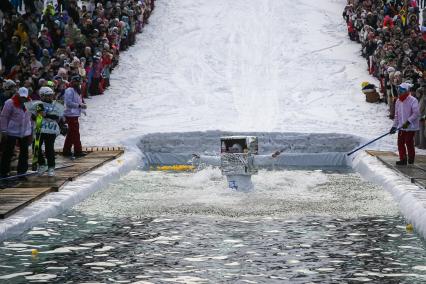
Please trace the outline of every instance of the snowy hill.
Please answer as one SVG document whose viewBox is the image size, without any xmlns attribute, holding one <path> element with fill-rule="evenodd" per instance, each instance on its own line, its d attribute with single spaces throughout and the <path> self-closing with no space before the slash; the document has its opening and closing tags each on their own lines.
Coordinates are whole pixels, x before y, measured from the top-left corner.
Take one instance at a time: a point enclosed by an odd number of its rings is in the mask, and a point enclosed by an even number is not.
<svg viewBox="0 0 426 284">
<path fill-rule="evenodd" d="M 373 79 L 368 75 L 366 64 L 360 55 L 359 46 L 348 39 L 341 14 L 345 0 L 299 1 L 288 1 L 266 0 L 254 5 L 249 0 L 226 1 L 183 0 L 179 1 L 158 1 L 156 9 L 144 31 L 139 37 L 136 45 L 121 55 L 120 65 L 113 73 L 112 86 L 104 95 L 88 100 L 88 116 L 81 119 L 83 144 L 114 144 L 126 142 L 131 138 L 154 132 L 176 132 L 214 130 L 237 131 L 261 131 L 319 133 L 343 133 L 372 138 L 388 130 L 391 124 L 384 104 L 367 104 L 361 92 L 360 82 Z M 394 137 L 389 137 L 375 145 L 382 148 L 394 143 Z"/>
</svg>

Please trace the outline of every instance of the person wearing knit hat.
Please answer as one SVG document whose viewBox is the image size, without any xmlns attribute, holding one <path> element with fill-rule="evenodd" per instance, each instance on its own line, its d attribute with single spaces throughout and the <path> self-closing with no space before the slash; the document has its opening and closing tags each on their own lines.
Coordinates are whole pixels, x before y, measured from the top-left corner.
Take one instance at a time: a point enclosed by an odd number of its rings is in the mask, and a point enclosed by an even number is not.
<svg viewBox="0 0 426 284">
<path fill-rule="evenodd" d="M 19 141 L 19 154 L 17 170 L 17 174 L 23 174 L 27 172 L 28 168 L 28 150 L 29 142 L 32 131 L 31 118 L 31 113 L 26 109 L 25 102 L 29 101 L 28 94 L 28 89 L 24 87 L 21 87 L 16 94 L 6 101 L 0 115 L 0 130 L 4 139 L 2 142 L 2 157 L 0 163 L 0 177 L 7 177 L 9 174 L 11 161 L 15 146 Z"/>
<path fill-rule="evenodd" d="M 419 108 L 419 104 L 416 98 L 410 95 L 411 84 L 407 83 L 401 83 L 398 87 L 398 98 L 395 105 L 395 113 L 394 122 L 390 132 L 392 134 L 399 130 L 397 140 L 399 156 L 399 160 L 395 164 L 401 166 L 414 163 L 415 155 L 414 138 L 415 134 L 419 129 L 420 112 Z"/>
</svg>

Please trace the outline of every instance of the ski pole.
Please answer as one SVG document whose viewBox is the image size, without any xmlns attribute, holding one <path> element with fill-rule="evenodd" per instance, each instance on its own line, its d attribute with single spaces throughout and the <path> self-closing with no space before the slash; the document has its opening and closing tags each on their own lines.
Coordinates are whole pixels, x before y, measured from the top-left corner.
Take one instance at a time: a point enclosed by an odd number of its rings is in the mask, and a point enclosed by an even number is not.
<svg viewBox="0 0 426 284">
<path fill-rule="evenodd" d="M 360 146 L 352 151 L 348 153 L 347 152 L 347 156 L 349 156 L 365 147 L 386 136 L 392 133 L 388 132 L 372 140 L 361 146 Z M 399 131 L 402 127 L 398 128 L 397 127 L 396 131 Z"/>
</svg>

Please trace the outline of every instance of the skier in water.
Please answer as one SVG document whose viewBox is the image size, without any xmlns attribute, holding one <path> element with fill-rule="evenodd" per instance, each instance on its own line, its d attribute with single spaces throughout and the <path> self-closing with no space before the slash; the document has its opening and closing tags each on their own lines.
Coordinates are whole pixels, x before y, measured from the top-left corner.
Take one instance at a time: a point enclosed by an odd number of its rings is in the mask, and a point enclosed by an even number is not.
<svg viewBox="0 0 426 284">
<path fill-rule="evenodd" d="M 59 103 L 54 101 L 54 92 L 51 88 L 47 87 L 43 87 L 39 89 L 39 94 L 41 98 L 41 102 L 37 103 L 42 105 L 41 109 L 44 111 L 42 112 L 43 120 L 41 126 L 41 132 L 37 156 L 38 162 L 38 172 L 40 175 L 47 171 L 49 176 L 55 176 L 54 168 L 55 170 L 55 154 L 54 145 L 56 137 L 61 133 L 60 129 L 59 122 L 63 115 L 64 107 Z M 45 160 L 43 156 L 42 149 L 43 143 L 45 146 L 45 152 L 47 160 L 47 167 L 45 164 Z"/>
<path fill-rule="evenodd" d="M 31 138 L 32 129 L 31 124 L 31 113 L 27 109 L 24 103 L 28 101 L 28 89 L 22 86 L 15 95 L 6 101 L 0 116 L 0 130 L 5 140 L 0 165 L 0 176 L 3 178 L 8 176 L 10 171 L 10 166 L 12 157 L 16 143 L 19 142 L 19 156 L 17 170 L 17 174 L 25 174 L 28 169 L 28 149 L 29 141 Z"/>
<path fill-rule="evenodd" d="M 406 83 L 399 84 L 398 93 L 398 99 L 395 106 L 395 114 L 394 123 L 390 131 L 391 134 L 396 133 L 397 129 L 401 129 L 398 132 L 398 139 L 397 141 L 400 160 L 396 162 L 396 165 L 405 165 L 414 163 L 415 155 L 414 138 L 415 134 L 419 129 L 419 120 L 420 116 L 419 105 L 417 99 L 410 95 L 410 84 Z M 407 157 L 407 151 L 408 153 L 408 160 Z"/>
</svg>

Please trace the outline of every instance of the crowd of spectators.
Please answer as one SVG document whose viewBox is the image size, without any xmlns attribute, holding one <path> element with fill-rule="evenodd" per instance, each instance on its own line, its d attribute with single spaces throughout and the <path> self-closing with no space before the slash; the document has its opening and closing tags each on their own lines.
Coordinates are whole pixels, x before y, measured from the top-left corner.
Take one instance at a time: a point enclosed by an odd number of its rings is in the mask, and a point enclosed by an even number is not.
<svg viewBox="0 0 426 284">
<path fill-rule="evenodd" d="M 0 74 L 4 79 L 10 79 L 29 89 L 31 98 L 38 99 L 38 90 L 43 86 L 52 86 L 59 97 L 66 87 L 70 77 L 79 74 L 83 79 L 81 94 L 84 98 L 96 95 L 102 94 L 109 85 L 110 72 L 118 62 L 119 53 L 135 43 L 135 34 L 140 33 L 154 7 L 154 0 L 92 0 L 88 1 L 66 0 L 59 0 L 56 5 L 50 0 L 45 7 L 43 0 L 25 1 L 25 11 L 19 5 L 21 1 L 2 1 L 0 20 L 0 55 L 1 59 Z M 0 99 L 0 106 L 7 98 Z"/>
<path fill-rule="evenodd" d="M 28 92 L 29 100 L 40 100 L 40 90 L 46 86 L 54 91 L 54 99 L 59 102 L 63 101 L 65 91 L 70 85 L 71 78 L 78 76 L 80 84 L 78 94 L 82 100 L 97 95 L 101 95 L 110 84 L 109 80 L 111 72 L 118 63 L 120 53 L 135 43 L 136 35 L 141 32 L 154 8 L 154 0 L 58 0 L 54 2 L 50 0 L 6 0 L 0 2 L 0 111 L 7 100 L 18 94 L 18 89 L 25 87 Z"/>
<path fill-rule="evenodd" d="M 421 115 L 426 115 L 426 74 L 424 70 L 426 65 L 426 50 L 425 46 L 426 32 L 426 10 L 419 9 L 424 5 L 423 1 L 409 0 L 349 0 L 342 14 L 347 24 L 350 39 L 361 44 L 362 48 L 362 54 L 366 60 L 369 73 L 380 81 L 379 89 L 383 101 L 389 105 L 389 118 L 393 119 L 395 114 L 395 103 L 398 97 L 397 89 L 400 84 L 405 82 L 411 84 L 411 94 L 417 98 L 420 104 Z M 416 134 L 416 145 L 421 148 L 426 148 L 426 139 L 424 123 L 422 122 L 420 131 Z"/>
</svg>

